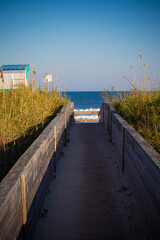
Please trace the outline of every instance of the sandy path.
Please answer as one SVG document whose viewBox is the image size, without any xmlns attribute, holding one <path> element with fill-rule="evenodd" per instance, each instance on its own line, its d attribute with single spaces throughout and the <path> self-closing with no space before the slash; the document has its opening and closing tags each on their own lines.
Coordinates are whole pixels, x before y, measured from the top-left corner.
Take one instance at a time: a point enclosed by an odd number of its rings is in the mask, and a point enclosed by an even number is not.
<svg viewBox="0 0 160 240">
<path fill-rule="evenodd" d="M 70 141 L 64 149 L 64 156 L 58 161 L 56 178 L 52 181 L 42 209 L 47 209 L 48 211 L 44 218 L 39 218 L 38 222 L 35 228 L 34 240 L 48 240 L 52 239 L 59 240 L 79 240 L 84 239 L 88 240 L 115 239 L 147 239 L 147 235 L 140 212 L 136 204 L 136 201 L 124 174 L 121 174 L 118 157 L 113 145 L 108 141 L 108 137 L 101 124 L 81 123 L 83 124 L 75 124 L 71 129 L 69 137 Z"/>
</svg>

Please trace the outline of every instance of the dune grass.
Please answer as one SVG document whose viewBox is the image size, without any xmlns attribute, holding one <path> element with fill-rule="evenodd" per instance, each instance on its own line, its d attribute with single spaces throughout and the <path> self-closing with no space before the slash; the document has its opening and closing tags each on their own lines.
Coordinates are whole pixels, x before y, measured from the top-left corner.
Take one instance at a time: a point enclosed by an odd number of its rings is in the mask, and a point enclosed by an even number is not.
<svg viewBox="0 0 160 240">
<path fill-rule="evenodd" d="M 114 105 L 117 112 L 131 125 L 155 148 L 155 150 L 160 153 L 160 92 L 150 92 L 152 91 L 146 92 L 142 92 L 140 91 L 135 94 L 135 93 L 128 94 L 124 97 L 126 98 L 122 98 L 119 100 L 114 102 Z"/>
<path fill-rule="evenodd" d="M 143 77 L 140 80 L 133 71 L 133 65 L 131 66 L 131 70 L 134 76 L 130 79 L 124 76 L 123 76 L 129 83 L 131 87 L 130 91 L 126 92 L 125 90 L 121 95 L 121 92 L 114 92 L 114 88 L 112 86 L 112 94 L 110 94 L 106 91 L 102 92 L 102 96 L 109 101 L 115 106 L 116 111 L 146 139 L 154 148 L 158 152 L 160 153 L 160 93 L 158 85 L 155 86 L 156 91 L 151 90 L 150 83 L 152 78 L 149 76 L 146 63 L 142 60 L 142 55 L 140 55 L 141 65 L 141 72 L 139 75 Z"/>
<path fill-rule="evenodd" d="M 37 137 L 41 133 L 44 128 L 58 113 L 64 104 L 70 101 L 63 97 L 57 90 L 50 93 L 48 93 L 45 91 L 22 85 L 19 89 L 16 89 L 12 91 L 4 91 L 0 93 L 0 173 L 1 179 L 5 176 L 8 171 L 22 154 Z"/>
</svg>

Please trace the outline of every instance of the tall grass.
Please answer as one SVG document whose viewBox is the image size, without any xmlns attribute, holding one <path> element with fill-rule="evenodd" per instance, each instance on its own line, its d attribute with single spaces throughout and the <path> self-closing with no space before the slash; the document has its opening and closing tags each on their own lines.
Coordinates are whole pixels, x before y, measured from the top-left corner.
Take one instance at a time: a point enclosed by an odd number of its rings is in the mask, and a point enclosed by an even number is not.
<svg viewBox="0 0 160 240">
<path fill-rule="evenodd" d="M 57 90 L 50 93 L 41 90 L 34 87 L 27 87 L 23 84 L 21 87 L 10 92 L 2 91 L 0 94 L 0 173 L 1 177 L 5 175 L 7 170 L 5 169 L 9 169 L 20 156 L 33 141 L 51 119 L 60 111 L 61 107 L 69 101 L 60 94 Z M 20 146 L 23 145 L 23 147 Z"/>
<path fill-rule="evenodd" d="M 128 94 L 125 96 L 126 97 L 114 102 L 114 105 L 117 112 L 130 124 L 155 148 L 160 154 L 160 94 L 157 90 L 157 92 L 143 92 L 139 91 L 141 92 Z"/>
<path fill-rule="evenodd" d="M 114 92 L 111 97 L 107 92 L 103 92 L 104 98 L 113 103 L 117 112 L 130 124 L 154 147 L 156 151 L 160 153 L 160 92 L 156 85 L 155 88 L 157 90 L 151 91 L 150 84 L 151 79 L 148 73 L 146 63 L 142 59 L 142 55 L 140 55 L 141 63 L 142 66 L 141 73 L 142 78 L 141 81 L 136 76 L 130 80 L 130 79 L 124 77 L 130 84 L 132 88 L 129 92 L 124 92 L 123 96 L 118 94 L 118 97 Z M 133 71 L 133 66 L 131 66 L 131 70 Z"/>
</svg>

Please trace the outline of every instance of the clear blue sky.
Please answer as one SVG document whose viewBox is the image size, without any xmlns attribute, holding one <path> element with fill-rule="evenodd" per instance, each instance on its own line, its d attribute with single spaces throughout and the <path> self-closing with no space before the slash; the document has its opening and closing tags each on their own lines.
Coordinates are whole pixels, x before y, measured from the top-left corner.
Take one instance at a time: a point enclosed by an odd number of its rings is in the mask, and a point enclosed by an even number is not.
<svg viewBox="0 0 160 240">
<path fill-rule="evenodd" d="M 126 80 L 122 78 L 122 74 L 130 78 L 130 69 L 132 64 L 137 71 L 141 63 L 139 57 L 141 53 L 149 69 L 156 73 L 160 68 L 160 0 L 97 0 L 93 1 L 85 0 L 26 0 L 14 0 L 0 0 L 0 65 L 6 64 L 27 63 L 31 64 L 31 71 L 35 66 L 38 76 L 38 81 L 42 86 L 42 77 L 45 72 L 52 74 L 55 81 L 56 64 L 57 62 L 58 78 L 60 88 L 65 88 L 65 90 L 103 90 L 105 87 L 109 89 L 118 82 L 120 90 L 123 90 L 126 84 Z"/>
</svg>

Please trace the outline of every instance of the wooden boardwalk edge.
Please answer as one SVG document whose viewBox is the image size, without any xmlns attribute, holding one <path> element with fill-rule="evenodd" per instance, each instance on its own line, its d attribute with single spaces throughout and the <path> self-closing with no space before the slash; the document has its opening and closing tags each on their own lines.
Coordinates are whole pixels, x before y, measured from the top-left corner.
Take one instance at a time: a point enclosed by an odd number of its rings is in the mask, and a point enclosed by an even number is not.
<svg viewBox="0 0 160 240">
<path fill-rule="evenodd" d="M 99 122 L 99 120 L 97 119 L 76 119 L 73 121 L 78 122 Z"/>
<path fill-rule="evenodd" d="M 81 114 L 86 115 L 98 115 L 99 111 L 100 110 L 92 111 L 82 111 L 74 110 L 74 114 L 77 115 L 83 115 Z"/>
</svg>

